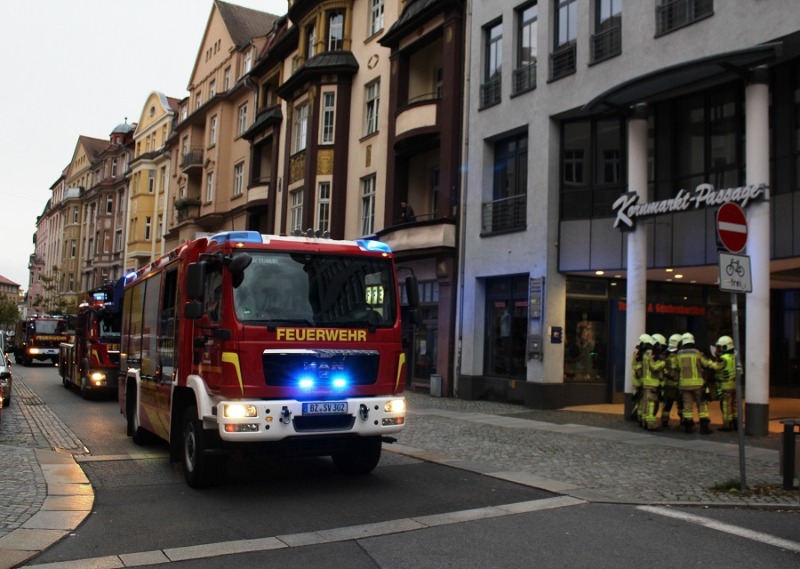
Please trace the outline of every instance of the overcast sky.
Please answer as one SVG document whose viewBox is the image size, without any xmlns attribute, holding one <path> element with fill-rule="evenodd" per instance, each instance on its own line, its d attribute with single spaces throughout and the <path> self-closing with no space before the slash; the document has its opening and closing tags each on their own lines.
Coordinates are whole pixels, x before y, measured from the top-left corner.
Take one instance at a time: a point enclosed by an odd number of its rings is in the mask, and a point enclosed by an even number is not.
<svg viewBox="0 0 800 569">
<path fill-rule="evenodd" d="M 37 220 L 51 195 L 50 188 L 70 161 L 79 135 L 107 139 L 117 124 L 138 122 L 147 96 L 154 90 L 179 99 L 188 95 L 186 88 L 214 0 L 26 0 L 22 2 L 0 2 L 0 60 L 5 80 L 0 90 L 0 158 L 0 217 L 0 236 L 0 275 L 28 289 L 28 263 L 34 249 L 33 238 Z M 288 0 L 233 0 L 229 2 L 282 16 L 287 11 Z"/>
</svg>

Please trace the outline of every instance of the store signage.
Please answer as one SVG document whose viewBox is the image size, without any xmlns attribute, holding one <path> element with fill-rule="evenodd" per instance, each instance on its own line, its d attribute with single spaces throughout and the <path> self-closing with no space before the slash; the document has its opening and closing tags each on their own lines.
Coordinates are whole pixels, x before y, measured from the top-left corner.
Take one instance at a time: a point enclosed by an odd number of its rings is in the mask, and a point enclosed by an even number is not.
<svg viewBox="0 0 800 569">
<path fill-rule="evenodd" d="M 652 202 L 639 203 L 639 195 L 634 192 L 628 192 L 620 196 L 611 206 L 616 215 L 613 226 L 618 227 L 622 230 L 634 230 L 636 219 L 647 217 L 680 212 L 703 207 L 714 207 L 730 202 L 738 204 L 743 208 L 748 206 L 751 201 L 756 201 L 767 198 L 768 186 L 763 184 L 716 190 L 712 184 L 704 183 L 697 186 L 693 192 L 681 189 L 674 198 Z"/>
<path fill-rule="evenodd" d="M 705 306 L 687 305 L 655 302 L 651 302 L 646 304 L 646 312 L 649 314 L 665 314 L 691 316 L 705 316 L 706 310 Z M 627 302 L 623 300 L 617 300 L 617 310 L 622 311 L 627 311 Z"/>
</svg>

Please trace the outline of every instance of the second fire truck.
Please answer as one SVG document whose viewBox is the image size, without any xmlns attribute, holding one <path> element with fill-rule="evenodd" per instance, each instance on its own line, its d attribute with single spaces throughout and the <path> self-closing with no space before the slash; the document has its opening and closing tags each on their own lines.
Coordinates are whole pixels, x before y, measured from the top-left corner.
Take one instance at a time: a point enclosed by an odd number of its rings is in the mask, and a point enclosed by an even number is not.
<svg viewBox="0 0 800 569">
<path fill-rule="evenodd" d="M 115 283 L 110 283 L 88 292 L 88 299 L 79 306 L 76 321 L 74 338 L 70 341 L 61 343 L 58 362 L 60 375 L 64 387 L 75 386 L 79 388 L 82 396 L 86 398 L 93 394 L 108 393 L 117 395 L 117 379 L 120 361 L 120 305 L 124 281 L 121 279 Z"/>
<path fill-rule="evenodd" d="M 383 442 L 392 442 L 405 423 L 404 381 L 406 360 L 402 342 L 399 292 L 393 255 L 385 244 L 369 240 L 339 241 L 313 236 L 277 237 L 241 230 L 190 241 L 131 275 L 126 282 L 123 309 L 119 409 L 127 418 L 128 433 L 138 445 L 155 436 L 169 442 L 172 462 L 182 462 L 187 483 L 194 488 L 222 481 L 229 452 L 244 449 L 284 455 L 331 456 L 336 467 L 345 473 L 370 473 L 378 464 Z M 412 314 L 416 314 L 416 280 L 410 276 L 405 285 Z"/>
</svg>

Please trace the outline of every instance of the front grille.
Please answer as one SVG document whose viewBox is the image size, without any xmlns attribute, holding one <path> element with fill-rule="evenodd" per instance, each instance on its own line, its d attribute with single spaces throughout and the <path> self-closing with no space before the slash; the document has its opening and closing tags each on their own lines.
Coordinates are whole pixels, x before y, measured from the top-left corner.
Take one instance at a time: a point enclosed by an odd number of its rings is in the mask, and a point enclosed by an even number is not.
<svg viewBox="0 0 800 569">
<path fill-rule="evenodd" d="M 263 366 L 266 385 L 273 387 L 296 387 L 301 379 L 312 379 L 317 386 L 331 386 L 334 378 L 345 377 L 348 385 L 371 385 L 377 381 L 380 355 L 375 351 L 353 350 L 306 350 L 300 353 L 264 353 L 263 358 Z"/>
</svg>

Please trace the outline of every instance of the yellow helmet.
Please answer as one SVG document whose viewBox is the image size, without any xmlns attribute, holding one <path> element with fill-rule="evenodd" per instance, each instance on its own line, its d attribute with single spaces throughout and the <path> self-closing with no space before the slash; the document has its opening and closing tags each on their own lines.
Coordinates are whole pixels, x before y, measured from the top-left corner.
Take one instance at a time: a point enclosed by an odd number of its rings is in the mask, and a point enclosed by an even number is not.
<svg viewBox="0 0 800 569">
<path fill-rule="evenodd" d="M 655 345 L 655 341 L 654 340 L 650 335 L 646 334 L 642 334 L 639 338 L 639 344 L 646 344 L 651 346 Z"/>
<path fill-rule="evenodd" d="M 682 345 L 690 344 L 694 344 L 695 343 L 695 339 L 692 333 L 687 332 L 682 335 L 681 339 Z"/>
<path fill-rule="evenodd" d="M 669 337 L 668 347 L 669 351 L 677 351 L 680 345 L 682 338 L 682 334 L 674 334 Z"/>
<path fill-rule="evenodd" d="M 656 342 L 655 343 L 665 347 L 667 346 L 667 342 L 665 337 L 658 333 L 654 333 L 656 334 L 651 334 L 652 339 Z"/>
</svg>

